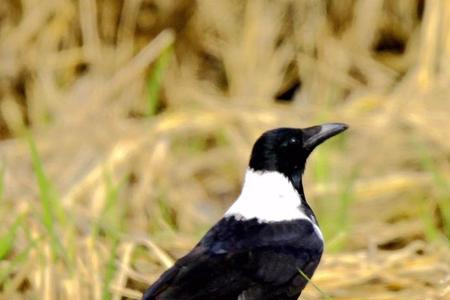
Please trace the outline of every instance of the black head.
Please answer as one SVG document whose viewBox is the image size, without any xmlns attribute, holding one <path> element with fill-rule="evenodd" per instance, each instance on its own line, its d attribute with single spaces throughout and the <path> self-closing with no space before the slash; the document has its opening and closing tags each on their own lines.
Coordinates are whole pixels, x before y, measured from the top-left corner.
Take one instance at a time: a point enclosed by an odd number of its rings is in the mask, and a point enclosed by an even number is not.
<svg viewBox="0 0 450 300">
<path fill-rule="evenodd" d="M 256 142 L 253 148 L 249 165 L 250 168 L 256 171 L 277 171 L 288 177 L 297 189 L 301 188 L 300 185 L 301 179 L 305 166 L 308 157 L 314 148 L 329 138 L 347 129 L 347 125 L 340 123 L 329 123 L 302 129 L 290 128 L 279 128 L 265 132 Z"/>
</svg>

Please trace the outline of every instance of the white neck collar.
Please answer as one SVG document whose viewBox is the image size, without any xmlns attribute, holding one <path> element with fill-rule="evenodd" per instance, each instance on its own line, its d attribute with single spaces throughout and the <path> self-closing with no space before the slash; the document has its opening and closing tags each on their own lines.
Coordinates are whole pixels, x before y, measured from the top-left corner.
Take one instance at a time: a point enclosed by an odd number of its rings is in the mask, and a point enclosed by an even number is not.
<svg viewBox="0 0 450 300">
<path fill-rule="evenodd" d="M 249 219 L 256 218 L 262 222 L 270 222 L 285 221 L 301 219 L 306 219 L 316 223 L 307 217 L 302 208 L 302 200 L 300 195 L 286 176 L 276 171 L 255 171 L 249 168 L 246 173 L 243 188 L 241 194 L 232 206 L 228 210 L 224 216 L 229 216 L 233 215 L 239 219 Z"/>
</svg>

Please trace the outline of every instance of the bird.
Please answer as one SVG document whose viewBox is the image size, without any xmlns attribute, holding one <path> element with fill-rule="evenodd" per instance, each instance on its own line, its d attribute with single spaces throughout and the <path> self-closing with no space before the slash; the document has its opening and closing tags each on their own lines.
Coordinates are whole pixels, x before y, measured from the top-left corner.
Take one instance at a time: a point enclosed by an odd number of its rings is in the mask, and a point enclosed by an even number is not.
<svg viewBox="0 0 450 300">
<path fill-rule="evenodd" d="M 162 274 L 143 294 L 142 300 L 296 300 L 318 267 L 324 248 L 324 240 L 316 218 L 306 199 L 302 182 L 302 177 L 308 157 L 315 148 L 326 140 L 346 130 L 348 126 L 342 123 L 327 123 L 306 128 L 279 128 L 266 131 L 258 138 L 253 146 L 241 193 L 224 215 L 204 236 L 188 254 L 176 261 L 174 265 Z"/>
</svg>

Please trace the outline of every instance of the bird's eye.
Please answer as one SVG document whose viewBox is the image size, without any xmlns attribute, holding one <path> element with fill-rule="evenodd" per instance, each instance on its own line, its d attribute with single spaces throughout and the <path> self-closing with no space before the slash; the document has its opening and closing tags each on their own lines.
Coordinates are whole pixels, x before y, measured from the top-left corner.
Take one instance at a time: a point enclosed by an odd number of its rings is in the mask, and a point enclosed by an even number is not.
<svg viewBox="0 0 450 300">
<path fill-rule="evenodd" d="M 290 144 L 298 144 L 299 142 L 300 141 L 296 138 L 295 137 L 291 137 L 289 141 Z"/>
<path fill-rule="evenodd" d="M 295 137 L 292 137 L 284 141 L 281 145 L 283 148 L 287 148 L 294 145 L 298 145 L 299 144 L 299 140 Z"/>
</svg>

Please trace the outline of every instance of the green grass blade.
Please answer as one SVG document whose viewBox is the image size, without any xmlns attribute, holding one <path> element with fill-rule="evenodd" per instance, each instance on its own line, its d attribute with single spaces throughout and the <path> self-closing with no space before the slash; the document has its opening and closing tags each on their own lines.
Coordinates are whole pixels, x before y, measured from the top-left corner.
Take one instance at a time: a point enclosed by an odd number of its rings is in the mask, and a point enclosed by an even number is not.
<svg viewBox="0 0 450 300">
<path fill-rule="evenodd" d="M 5 214 L 7 213 L 7 209 L 6 205 L 2 205 L 4 204 L 4 194 L 5 190 L 4 179 L 4 164 L 2 161 L 0 164 L 0 219 L 4 218 Z"/>
<path fill-rule="evenodd" d="M 350 225 L 350 218 L 349 214 L 351 205 L 354 201 L 354 183 L 358 173 L 355 169 L 349 176 L 345 176 L 340 184 L 340 192 L 338 196 L 338 205 L 334 220 L 332 221 L 332 225 L 334 229 L 332 243 L 328 243 L 328 249 L 333 252 L 337 252 L 342 250 L 345 246 L 347 240 L 348 232 Z"/>
<path fill-rule="evenodd" d="M 117 268 L 115 263 L 117 256 L 120 239 L 123 228 L 123 211 L 119 206 L 119 193 L 127 179 L 126 177 L 121 180 L 117 183 L 114 183 L 110 175 L 106 172 L 104 172 L 106 195 L 105 204 L 99 219 L 94 226 L 93 233 L 94 239 L 97 239 L 101 228 L 104 232 L 107 238 L 112 241 L 111 253 L 106 264 L 106 270 L 104 274 L 102 292 L 102 299 L 107 300 L 111 299 L 112 295 L 110 290 L 110 286 L 114 278 Z"/>
<path fill-rule="evenodd" d="M 430 154 L 430 152 L 424 144 L 417 141 L 415 143 L 419 152 L 420 162 L 423 168 L 431 174 L 436 187 L 437 187 L 437 193 L 436 202 L 441 212 L 442 218 L 442 223 L 444 235 L 449 242 L 450 232 L 450 186 L 442 172 L 436 164 Z M 426 218 L 426 230 L 431 238 L 434 239 L 440 235 L 436 234 L 439 232 L 439 228 L 432 229 L 431 226 L 437 227 L 434 221 L 434 217 L 432 212 L 430 212 L 430 216 Z"/>
<path fill-rule="evenodd" d="M 57 234 L 55 227 L 57 211 L 59 214 L 59 219 L 63 221 L 67 220 L 60 204 L 57 200 L 52 186 L 50 181 L 46 176 L 41 159 L 38 153 L 36 145 L 34 140 L 30 133 L 26 133 L 27 140 L 31 156 L 33 170 L 36 177 L 39 190 L 39 198 L 41 203 L 42 209 L 41 221 L 50 237 L 51 247 L 55 258 L 57 257 L 61 258 L 67 262 L 66 252 Z"/>
<path fill-rule="evenodd" d="M 333 300 L 333 298 L 328 295 L 318 286 L 300 269 L 298 267 L 297 269 L 302 276 L 321 294 L 322 298 L 322 299 L 329 300 Z"/>
<path fill-rule="evenodd" d="M 118 256 L 119 239 L 115 239 L 111 250 L 111 254 L 107 262 L 106 271 L 104 278 L 104 282 L 102 292 L 102 299 L 105 300 L 109 300 L 112 298 L 112 294 L 110 290 L 110 286 L 114 278 L 114 276 L 117 270 L 116 262 L 117 254 Z"/>
<path fill-rule="evenodd" d="M 164 77 L 164 74 L 169 64 L 171 55 L 173 51 L 172 47 L 165 49 L 155 63 L 154 68 L 153 68 L 149 78 L 147 87 L 148 89 L 147 105 L 146 116 L 151 116 L 155 114 L 157 110 L 159 102 L 159 98 L 162 81 Z"/>
<path fill-rule="evenodd" d="M 126 181 L 126 177 L 119 181 L 119 183 L 115 184 L 113 182 L 110 175 L 104 171 L 105 189 L 106 189 L 105 194 L 105 204 L 100 215 L 95 223 L 94 223 L 92 231 L 95 240 L 97 238 L 101 229 L 105 230 L 109 234 L 113 236 L 119 236 L 122 229 L 123 220 L 121 210 L 118 206 L 118 201 L 119 193 Z"/>
<path fill-rule="evenodd" d="M 0 236 L 0 260 L 4 259 L 11 251 L 13 248 L 16 235 L 18 229 L 22 226 L 23 222 L 23 216 L 20 216 L 11 226 L 6 232 L 3 236 Z"/>
<path fill-rule="evenodd" d="M 0 163 L 0 205 L 3 200 L 4 196 L 4 190 L 5 192 L 4 185 L 4 164 L 2 163 Z"/>
<path fill-rule="evenodd" d="M 422 199 L 424 199 L 425 195 L 421 195 L 416 199 L 417 205 L 420 209 L 421 214 L 420 215 L 424 228 L 424 233 L 427 240 L 432 241 L 437 240 L 441 235 L 439 229 L 436 225 L 434 212 L 433 205 L 429 205 L 432 203 L 428 203 Z"/>
</svg>

